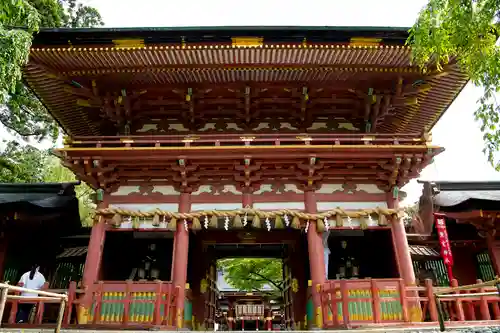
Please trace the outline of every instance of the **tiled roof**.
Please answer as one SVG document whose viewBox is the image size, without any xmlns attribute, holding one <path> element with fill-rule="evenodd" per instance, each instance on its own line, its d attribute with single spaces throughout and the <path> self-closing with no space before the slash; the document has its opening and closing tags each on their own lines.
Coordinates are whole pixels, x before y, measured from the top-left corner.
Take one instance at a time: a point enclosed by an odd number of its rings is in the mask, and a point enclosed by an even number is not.
<svg viewBox="0 0 500 333">
<path fill-rule="evenodd" d="M 51 32 L 50 37 L 67 36 L 71 43 L 46 45 L 35 42 L 25 73 L 25 79 L 69 134 L 74 135 L 102 135 L 96 124 L 91 121 L 88 108 L 77 104 L 78 96 L 68 91 L 68 82 L 84 82 L 97 81 L 98 87 L 117 86 L 121 89 L 131 87 L 176 85 L 194 87 L 201 84 L 258 83 L 286 83 L 302 85 L 329 85 L 387 81 L 394 85 L 402 76 L 407 84 L 424 82 L 430 85 L 430 89 L 420 89 L 415 94 L 417 103 L 400 103 L 394 106 L 390 116 L 377 129 L 381 132 L 420 132 L 431 128 L 464 86 L 469 78 L 453 64 L 447 66 L 444 73 L 430 72 L 426 74 L 411 63 L 411 48 L 404 46 L 400 35 L 397 42 L 386 43 L 383 37 L 379 43 L 354 44 L 338 38 L 323 42 L 319 39 L 305 43 L 297 42 L 287 28 L 272 30 L 270 43 L 265 38 L 262 45 L 256 47 L 231 45 L 230 31 L 224 30 L 224 36 L 215 34 L 217 42 L 206 42 L 207 37 L 201 35 L 185 43 L 180 41 L 154 44 L 147 40 L 148 32 L 127 30 L 127 36 L 141 35 L 142 42 L 135 46 L 117 47 L 109 35 L 106 44 L 101 40 L 93 40 L 103 33 L 96 29 L 92 37 L 71 38 L 82 32 Z M 353 35 L 352 30 L 331 30 L 340 37 L 343 33 Z"/>
</svg>

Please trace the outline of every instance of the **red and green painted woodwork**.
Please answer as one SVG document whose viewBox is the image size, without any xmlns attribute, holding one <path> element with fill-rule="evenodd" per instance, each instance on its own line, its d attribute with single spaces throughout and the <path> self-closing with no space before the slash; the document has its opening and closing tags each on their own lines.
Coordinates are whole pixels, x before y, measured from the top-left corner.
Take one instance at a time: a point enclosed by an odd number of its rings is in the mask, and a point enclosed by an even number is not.
<svg viewBox="0 0 500 333">
<path fill-rule="evenodd" d="M 189 285 L 190 284 L 186 284 L 186 295 L 184 305 L 184 324 L 185 328 L 192 329 L 193 329 L 194 318 L 193 317 L 193 313 L 192 292 Z"/>
<path fill-rule="evenodd" d="M 373 310 L 373 302 L 372 291 L 367 289 L 350 289 L 347 293 L 348 297 L 347 301 L 348 317 L 349 322 L 361 322 L 365 321 L 372 322 L 375 320 Z M 398 290 L 378 290 L 380 305 L 380 313 L 382 321 L 403 321 L 403 311 L 400 299 L 400 295 Z M 336 304 L 337 308 L 337 322 L 341 324 L 344 322 L 343 304 L 341 299 L 341 295 L 340 291 L 337 291 L 336 296 L 337 300 Z M 334 318 L 331 309 L 328 309 L 328 321 L 332 322 Z"/>
<path fill-rule="evenodd" d="M 304 320 L 305 325 L 308 329 L 312 329 L 314 326 L 315 314 L 313 301 L 312 294 L 312 282 L 310 279 L 308 282 L 306 304 L 306 314 Z"/>
<path fill-rule="evenodd" d="M 131 300 L 130 302 L 128 318 L 123 319 L 125 308 L 125 292 L 105 292 L 102 296 L 102 300 L 98 316 L 96 322 L 103 323 L 120 323 L 124 322 L 133 323 L 146 323 L 153 324 L 156 300 L 157 295 L 153 292 L 133 292 L 130 294 Z M 165 318 L 165 306 L 166 296 L 164 293 L 162 296 L 163 301 L 160 308 L 161 322 L 171 323 L 173 318 L 170 312 L 170 318 Z M 94 317 L 96 311 L 97 303 L 94 301 L 90 309 L 88 317 L 88 322 L 94 321 Z"/>
</svg>

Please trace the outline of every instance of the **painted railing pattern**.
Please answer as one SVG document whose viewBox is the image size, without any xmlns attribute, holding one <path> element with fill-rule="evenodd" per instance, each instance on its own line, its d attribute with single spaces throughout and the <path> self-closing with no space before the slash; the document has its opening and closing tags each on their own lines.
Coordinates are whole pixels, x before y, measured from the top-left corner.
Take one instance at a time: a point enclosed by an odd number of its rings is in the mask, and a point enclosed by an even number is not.
<svg viewBox="0 0 500 333">
<path fill-rule="evenodd" d="M 404 285 L 402 280 L 383 279 L 377 280 L 334 280 L 328 281 L 321 287 L 322 313 L 324 327 L 332 327 L 356 325 L 365 323 L 390 322 L 402 322 L 407 316 L 407 311 L 403 297 L 404 293 Z"/>
<path fill-rule="evenodd" d="M 94 324 L 144 324 L 173 327 L 176 325 L 175 298 L 174 286 L 168 282 L 133 282 L 100 282 L 92 286 L 90 289 L 92 304 L 89 312 L 88 321 Z"/>
<path fill-rule="evenodd" d="M 431 280 L 426 280 L 424 286 L 405 286 L 402 279 L 366 279 L 364 280 L 330 280 L 323 284 L 320 289 L 323 328 L 363 326 L 369 324 L 401 323 L 415 321 L 437 322 L 438 314 L 434 294 L 446 288 L 434 287 Z M 97 283 L 83 290 L 76 287 L 76 283 L 72 282 L 68 291 L 68 300 L 62 325 L 69 328 L 73 325 L 93 327 L 160 327 L 166 329 L 175 329 L 182 313 L 175 308 L 175 300 L 178 290 L 169 282 L 103 282 Z M 442 304 L 445 320 L 457 322 L 500 320 L 500 295 L 479 295 L 465 298 L 442 299 Z M 54 323 L 54 302 L 47 300 L 37 300 L 32 322 L 23 326 L 40 327 L 46 323 Z M 23 299 L 11 299 L 7 301 L 6 312 L 2 322 L 14 326 L 19 303 L 34 301 Z M 497 289 L 485 287 L 472 290 L 456 292 L 461 294 L 476 293 L 486 293 Z M 87 308 L 84 322 L 81 314 L 83 308 Z M 452 286 L 458 286 L 457 280 L 452 280 Z M 44 290 L 55 292 L 63 292 L 60 290 L 48 290 L 45 286 Z"/>
<path fill-rule="evenodd" d="M 322 304 L 322 318 L 323 328 L 346 327 L 359 326 L 367 324 L 417 322 L 438 322 L 438 314 L 434 296 L 435 292 L 446 289 L 441 287 L 434 287 L 431 280 L 426 280 L 425 286 L 405 286 L 403 279 L 368 279 L 364 280 L 329 280 L 321 286 L 320 292 Z M 500 320 L 500 295 L 476 296 L 464 298 L 446 299 L 441 300 L 445 320 L 460 322 L 479 320 L 485 321 L 494 320 Z M 459 292 L 463 294 L 480 293 L 497 290 L 493 288 L 479 288 L 475 290 Z M 452 286 L 458 286 L 457 280 L 452 280 Z"/>
<path fill-rule="evenodd" d="M 460 322 L 482 320 L 480 321 L 500 320 L 500 296 L 496 295 L 484 296 L 472 296 L 462 298 L 446 299 L 441 300 L 443 311 L 444 320 L 449 321 Z M 434 294 L 447 289 L 442 287 L 434 287 L 431 280 L 426 280 L 425 286 L 418 286 L 407 287 L 408 294 L 407 298 L 409 302 L 417 302 L 422 310 L 420 320 L 430 322 L 438 322 L 438 310 L 434 298 Z M 461 291 L 455 293 L 464 295 L 471 294 L 498 291 L 493 287 L 487 287 L 485 288 L 479 288 L 472 290 Z M 451 280 L 451 287 L 458 287 L 458 280 Z M 482 283 L 482 280 L 477 280 L 477 283 Z"/>
<path fill-rule="evenodd" d="M 68 327 L 72 325 L 85 326 L 98 326 L 103 325 L 121 327 L 133 326 L 150 327 L 161 327 L 169 330 L 177 327 L 178 315 L 175 306 L 175 299 L 179 291 L 169 282 L 135 282 L 129 281 L 125 282 L 99 282 L 85 289 L 77 289 L 76 282 L 71 282 L 68 290 L 48 290 L 46 284 L 42 290 L 54 292 L 65 292 L 69 295 L 64 314 L 63 326 Z M 39 327 L 44 324 L 53 322 L 53 311 L 49 305 L 54 302 L 49 300 L 35 301 L 28 299 L 9 299 L 6 306 L 10 315 L 1 322 L 11 325 L 15 325 L 16 316 L 20 303 L 35 303 L 36 305 L 31 321 L 22 325 Z"/>
</svg>

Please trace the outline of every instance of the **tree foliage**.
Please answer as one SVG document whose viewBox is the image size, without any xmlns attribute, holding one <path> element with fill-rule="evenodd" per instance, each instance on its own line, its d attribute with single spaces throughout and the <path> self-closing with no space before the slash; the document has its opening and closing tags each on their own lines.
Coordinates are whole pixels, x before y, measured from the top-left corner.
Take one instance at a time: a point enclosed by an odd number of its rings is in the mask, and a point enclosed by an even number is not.
<svg viewBox="0 0 500 333">
<path fill-rule="evenodd" d="M 282 291 L 283 275 L 282 264 L 282 260 L 276 259 L 235 258 L 233 259 L 225 259 L 218 262 L 219 269 L 223 270 L 224 277 L 228 284 L 241 291 L 261 291 L 266 287 L 270 287 L 274 291 Z"/>
<path fill-rule="evenodd" d="M 22 145 L 14 141 L 6 143 L 5 148 L 0 156 L 0 183 L 29 183 L 52 182 L 62 183 L 63 182 L 73 182 L 77 181 L 75 175 L 68 169 L 61 165 L 60 161 L 46 152 L 29 145 Z M 79 203 L 79 209 L 82 225 L 87 226 L 91 225 L 95 205 L 93 202 L 94 190 L 85 183 L 82 182 L 75 190 Z"/>
<path fill-rule="evenodd" d="M 84 182 L 74 188 L 79 202 L 79 208 L 80 218 L 83 226 L 91 226 L 92 224 L 93 214 L 95 209 L 95 205 L 93 201 L 94 190 Z M 43 182 L 54 182 L 58 183 L 67 182 L 75 182 L 77 179 L 72 171 L 61 165 L 60 160 L 54 157 L 49 157 L 47 160 L 43 176 Z"/>
<path fill-rule="evenodd" d="M 4 142 L 5 147 L 0 155 L 0 159 L 1 163 L 0 168 L 0 183 L 33 183 L 42 182 L 44 178 L 45 166 L 48 158 L 48 154 L 32 146 L 28 145 L 24 146 L 14 141 Z"/>
<path fill-rule="evenodd" d="M 480 123 L 485 145 L 484 150 L 489 160 L 496 168 L 500 170 L 500 163 L 496 154 L 500 147 L 500 119 L 499 114 L 500 108 L 495 95 L 500 91 L 500 51 L 497 41 L 499 34 L 500 0 L 429 0 L 427 6 L 421 11 L 417 20 L 410 32 L 410 37 L 408 41 L 412 44 L 414 60 L 420 65 L 434 63 L 439 68 L 455 61 L 466 71 L 474 84 L 484 88 L 484 94 L 478 101 L 478 108 L 475 112 L 475 118 Z"/>
<path fill-rule="evenodd" d="M 88 27 L 99 26 L 103 24 L 101 17 L 96 9 L 82 4 L 76 0 L 1 0 L 0 5 L 0 121 L 7 129 L 23 138 L 34 138 L 38 140 L 49 139 L 56 140 L 59 134 L 58 127 L 43 105 L 38 100 L 32 92 L 22 82 L 22 68 L 27 62 L 33 34 L 41 27 Z"/>
</svg>

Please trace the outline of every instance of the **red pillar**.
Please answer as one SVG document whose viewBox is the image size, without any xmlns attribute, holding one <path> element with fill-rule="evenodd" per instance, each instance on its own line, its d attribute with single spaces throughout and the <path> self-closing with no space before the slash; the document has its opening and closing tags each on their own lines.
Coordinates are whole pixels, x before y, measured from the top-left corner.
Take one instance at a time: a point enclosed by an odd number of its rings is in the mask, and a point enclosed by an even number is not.
<svg viewBox="0 0 500 333">
<path fill-rule="evenodd" d="M 400 276 L 404 281 L 407 286 L 414 286 L 416 282 L 410 251 L 405 229 L 403 220 L 395 215 L 390 222 L 391 226 L 392 237 L 396 259 Z M 416 322 L 421 321 L 421 310 L 419 302 L 412 302 L 408 304 L 410 312 L 410 316 L 409 317 L 412 322 Z M 399 202 L 397 198 L 393 198 L 392 192 L 387 193 L 387 202 L 388 208 L 399 208 Z M 418 295 L 412 295 L 412 297 L 418 297 Z"/>
<path fill-rule="evenodd" d="M 252 207 L 253 203 L 252 192 L 252 188 L 250 187 L 245 187 L 244 189 L 243 187 L 242 201 L 242 205 L 244 208 L 248 206 L 248 207 Z"/>
<path fill-rule="evenodd" d="M 499 241 L 495 241 L 495 237 L 493 233 L 492 232 L 488 232 L 486 238 L 487 245 L 490 258 L 494 271 L 497 276 L 500 276 L 500 243 Z"/>
<path fill-rule="evenodd" d="M 98 281 L 101 267 L 102 256 L 105 239 L 106 229 L 106 225 L 105 221 L 103 217 L 99 217 L 97 221 L 92 228 L 89 242 L 84 271 L 82 281 L 82 285 L 85 287 L 92 285 Z M 108 206 L 106 202 L 102 202 L 98 205 L 97 209 L 102 209 Z"/>
<path fill-rule="evenodd" d="M 312 283 L 312 294 L 313 304 L 315 311 L 315 318 L 312 323 L 319 327 L 322 325 L 321 320 L 321 299 L 317 288 L 324 283 L 326 279 L 325 273 L 324 256 L 324 252 L 322 239 L 322 235 L 317 232 L 316 221 L 309 221 L 309 226 L 307 236 L 310 268 L 310 272 Z M 317 207 L 315 195 L 314 191 L 305 191 L 305 211 L 308 213 L 317 213 Z"/>
<path fill-rule="evenodd" d="M 407 285 L 414 285 L 416 281 L 410 252 L 403 220 L 397 217 L 393 217 L 391 223 L 391 228 L 396 255 L 396 259 L 398 263 L 400 276 L 404 280 Z M 389 208 L 399 208 L 399 203 L 398 199 L 394 199 L 392 193 L 388 193 L 387 203 Z"/>
<path fill-rule="evenodd" d="M 174 241 L 172 268 L 172 281 L 174 286 L 179 287 L 179 293 L 176 300 L 177 316 L 177 328 L 184 328 L 184 313 L 185 291 L 187 276 L 188 255 L 189 239 L 189 232 L 185 230 L 184 221 L 180 219 L 177 223 Z M 186 213 L 190 211 L 191 203 L 190 193 L 180 193 L 179 210 L 180 213 Z"/>
</svg>

